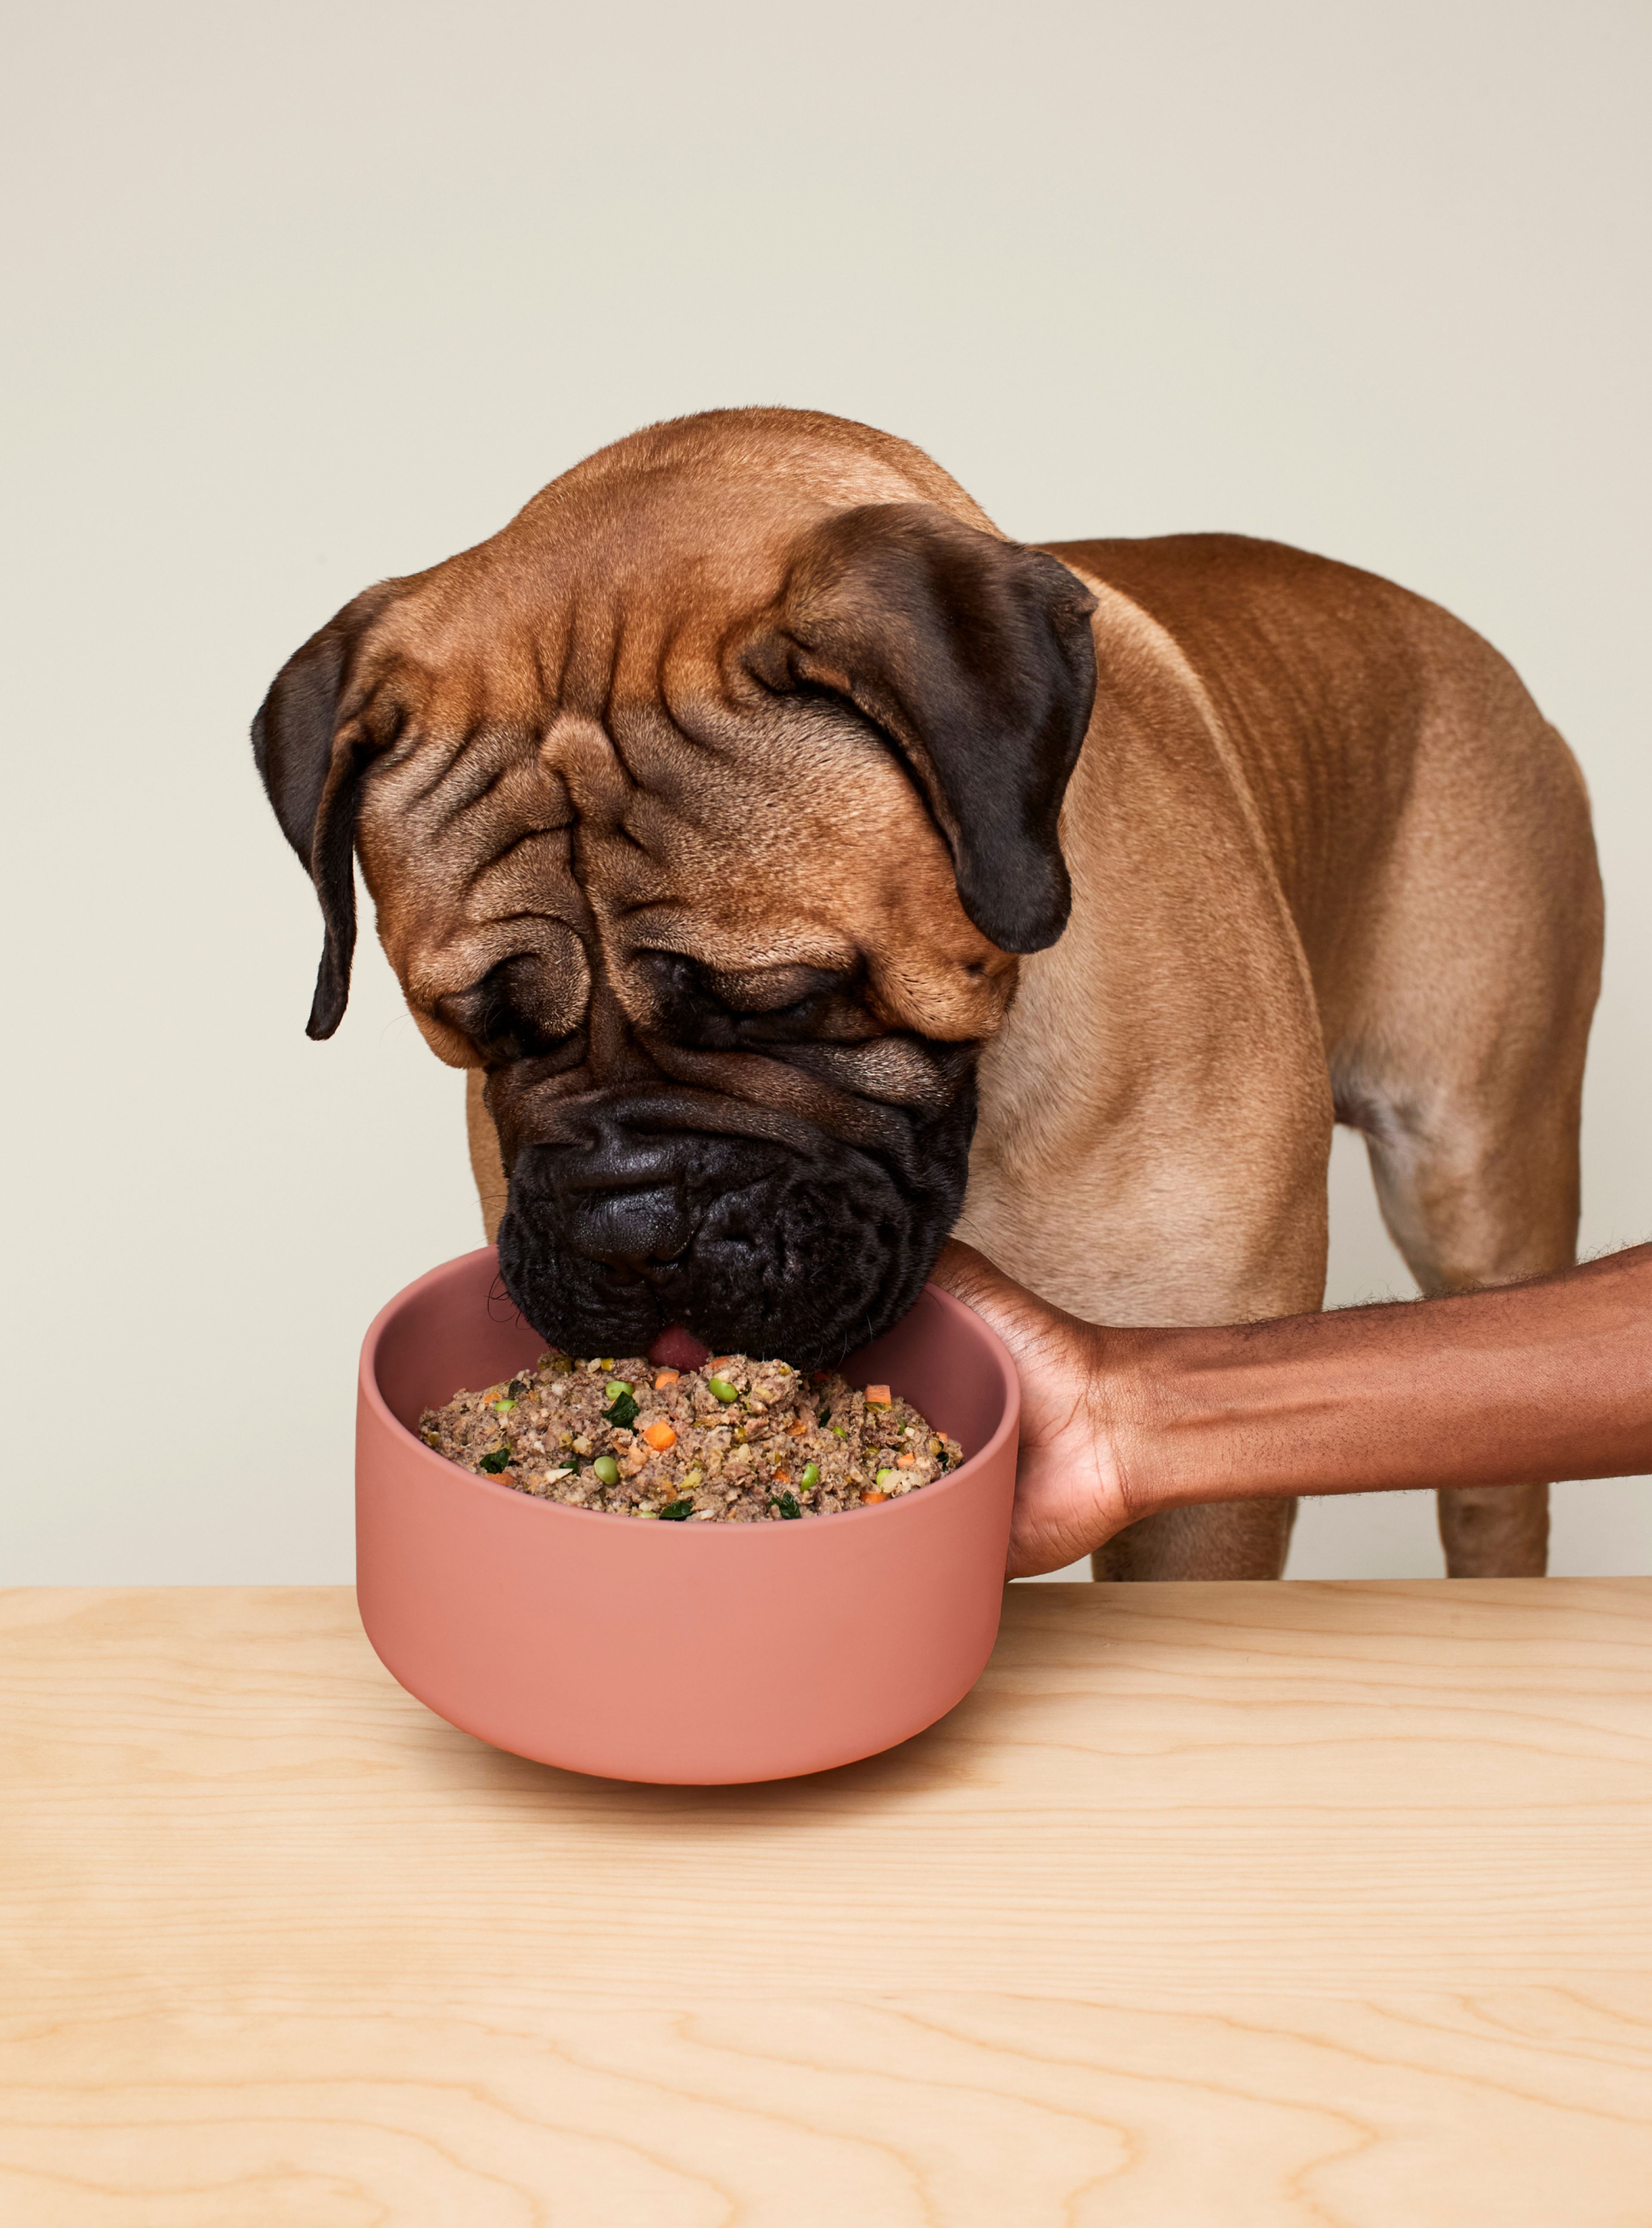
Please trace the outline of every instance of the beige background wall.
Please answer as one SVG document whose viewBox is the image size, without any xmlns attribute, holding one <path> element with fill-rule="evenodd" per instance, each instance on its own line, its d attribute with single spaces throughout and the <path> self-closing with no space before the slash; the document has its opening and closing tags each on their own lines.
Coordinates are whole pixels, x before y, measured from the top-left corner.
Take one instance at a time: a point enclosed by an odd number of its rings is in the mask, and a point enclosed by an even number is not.
<svg viewBox="0 0 1652 2228">
<path fill-rule="evenodd" d="M 358 586 L 480 538 L 583 451 L 651 419 L 733 400 L 804 402 L 887 425 L 933 451 L 1012 532 L 1029 538 L 1219 526 L 1287 538 L 1387 573 L 1453 606 L 1508 652 L 1579 752 L 1595 790 L 1611 913 L 1588 1116 L 1585 1242 L 1597 1248 L 1652 1232 L 1648 1121 L 1652 798 L 1641 666 L 1648 626 L 1647 9 L 1640 4 L 1314 0 L 930 6 L 447 4 L 74 5 L 31 10 L 8 61 L 6 762 L 7 1469 L 0 1575 L 22 1581 L 330 1579 L 349 1574 L 351 1362 L 362 1327 L 390 1290 L 475 1239 L 456 1079 L 423 1050 L 369 942 L 343 1034 L 319 1048 L 301 1034 L 320 939 L 311 900 L 253 781 L 246 723 L 281 659 Z M 1292 1569 L 1318 1574 L 1436 1570 L 1428 1507 L 1398 1497 L 1309 1510 Z M 1570 1488 L 1560 1505 L 1558 1568 L 1652 1569 L 1652 1493 L 1632 1484 Z M 1354 1148 L 1338 1156 L 1335 1298 L 1380 1290 L 1396 1277 Z"/>
</svg>

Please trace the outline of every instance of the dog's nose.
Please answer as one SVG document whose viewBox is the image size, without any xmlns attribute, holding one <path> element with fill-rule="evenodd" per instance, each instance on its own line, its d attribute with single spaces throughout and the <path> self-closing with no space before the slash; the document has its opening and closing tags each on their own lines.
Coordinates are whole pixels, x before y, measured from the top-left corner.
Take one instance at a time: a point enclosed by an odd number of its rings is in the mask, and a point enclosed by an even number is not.
<svg viewBox="0 0 1652 2228">
<path fill-rule="evenodd" d="M 586 1192 L 573 1207 L 571 1235 L 576 1249 L 587 1258 L 606 1264 L 622 1274 L 635 1277 L 677 1259 L 688 1249 L 694 1229 L 684 1198 L 675 1185 L 642 1188 Z"/>
</svg>

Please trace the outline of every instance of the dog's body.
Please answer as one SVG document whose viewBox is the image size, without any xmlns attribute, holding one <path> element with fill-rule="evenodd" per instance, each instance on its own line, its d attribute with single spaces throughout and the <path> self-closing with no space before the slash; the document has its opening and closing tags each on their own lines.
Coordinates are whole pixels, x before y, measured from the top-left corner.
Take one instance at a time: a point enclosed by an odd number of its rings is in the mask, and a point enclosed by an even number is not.
<svg viewBox="0 0 1652 2228">
<path fill-rule="evenodd" d="M 863 428 L 797 413 L 749 411 L 656 427 L 577 467 L 482 548 L 361 599 L 289 665 L 260 718 L 259 757 L 286 829 L 313 868 L 330 923 L 317 1034 L 343 1010 L 350 803 L 386 949 L 436 1050 L 471 1070 L 471 1159 L 514 1291 L 542 1329 L 594 1335 L 676 1313 L 729 1346 L 750 1324 L 741 1275 L 796 1352 L 816 1355 L 906 1305 L 964 1198 L 958 1231 L 1030 1288 L 1092 1322 L 1233 1321 L 1317 1307 L 1325 1273 L 1327 1154 L 1335 1118 L 1365 1130 L 1387 1223 L 1425 1290 L 1498 1282 L 1557 1268 L 1573 1256 L 1581 1071 L 1598 972 L 1602 906 L 1582 784 L 1569 754 L 1497 654 L 1445 612 L 1377 579 L 1279 547 L 1218 535 L 1018 549 L 920 452 Z M 1277 1575 L 1290 1512 L 1258 1502 L 1175 1511 L 1124 1533 L 1103 1561 L 1118 1577 Z M 1449 1567 L 1475 1576 L 1542 1569 L 1546 1487 L 1443 1497 Z M 815 1259 L 831 1293 L 788 1307 Z"/>
</svg>

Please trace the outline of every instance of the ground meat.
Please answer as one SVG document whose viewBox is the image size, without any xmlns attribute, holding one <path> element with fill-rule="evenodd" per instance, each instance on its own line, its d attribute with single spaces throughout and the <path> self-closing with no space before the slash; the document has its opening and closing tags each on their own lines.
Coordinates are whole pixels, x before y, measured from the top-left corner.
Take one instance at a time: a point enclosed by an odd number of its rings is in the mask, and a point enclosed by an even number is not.
<svg viewBox="0 0 1652 2228">
<path fill-rule="evenodd" d="M 837 1374 L 801 1375 L 784 1363 L 727 1355 L 682 1373 L 635 1359 L 577 1361 L 553 1352 L 509 1380 L 479 1392 L 463 1391 L 419 1419 L 425 1444 L 460 1466 L 527 1493 L 590 1510 L 652 1520 L 750 1522 L 836 1513 L 900 1496 L 932 1482 L 962 1460 L 962 1449 L 884 1386 L 855 1392 Z"/>
</svg>

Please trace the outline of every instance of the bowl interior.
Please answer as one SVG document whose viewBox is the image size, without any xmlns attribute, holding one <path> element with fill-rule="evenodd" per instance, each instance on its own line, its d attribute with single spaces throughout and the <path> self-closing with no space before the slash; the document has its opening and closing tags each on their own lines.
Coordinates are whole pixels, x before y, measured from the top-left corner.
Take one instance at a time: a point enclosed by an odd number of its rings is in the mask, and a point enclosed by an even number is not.
<svg viewBox="0 0 1652 2228">
<path fill-rule="evenodd" d="M 545 1345 L 502 1293 L 494 1248 L 484 1248 L 432 1271 L 391 1302 L 369 1336 L 367 1355 L 377 1393 L 421 1454 L 430 1455 L 415 1436 L 421 1412 L 443 1404 L 461 1388 L 477 1389 L 535 1361 Z M 1012 1364 L 997 1338 L 973 1312 L 933 1286 L 926 1286 L 912 1310 L 893 1329 L 847 1359 L 842 1373 L 856 1387 L 883 1381 L 913 1403 L 932 1425 L 957 1438 L 968 1460 L 982 1452 L 1004 1424 L 1016 1388 Z"/>
</svg>

